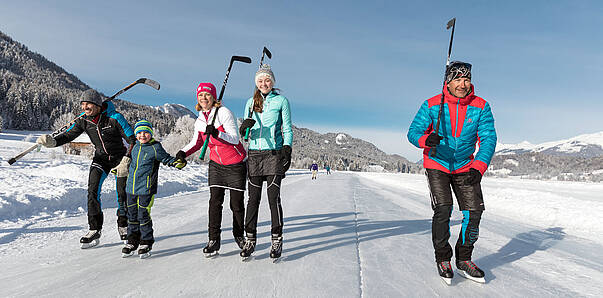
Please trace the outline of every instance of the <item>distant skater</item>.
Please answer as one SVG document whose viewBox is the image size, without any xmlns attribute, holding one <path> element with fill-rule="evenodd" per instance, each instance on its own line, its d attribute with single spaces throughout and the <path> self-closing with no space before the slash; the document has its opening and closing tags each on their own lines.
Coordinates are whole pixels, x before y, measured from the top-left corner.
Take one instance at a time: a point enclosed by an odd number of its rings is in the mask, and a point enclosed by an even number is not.
<svg viewBox="0 0 603 298">
<path fill-rule="evenodd" d="M 325 166 L 326 174 L 328 175 L 332 174 L 330 172 L 330 168 L 327 164 L 327 166 Z"/>
<path fill-rule="evenodd" d="M 316 162 L 315 160 L 311 166 L 312 176 L 311 180 L 317 179 L 318 166 Z"/>
<path fill-rule="evenodd" d="M 463 215 L 462 226 L 455 249 L 456 266 L 465 277 L 484 283 L 484 272 L 472 262 L 472 252 L 479 233 L 479 225 L 484 206 L 483 197 L 480 182 L 495 151 L 497 137 L 490 105 L 483 99 L 474 94 L 475 90 L 471 82 L 471 64 L 457 61 L 453 61 L 447 69 L 446 83 L 441 93 L 425 101 L 421 106 L 410 126 L 408 133 L 408 140 L 417 147 L 423 148 L 423 165 L 426 170 L 433 212 L 432 229 L 432 237 L 438 271 L 440 275 L 448 283 L 452 280 L 453 272 L 450 263 L 453 252 L 448 240 L 450 236 L 450 218 L 453 207 L 452 191 L 454 191 L 459 207 Z M 443 95 L 444 101 L 439 132 L 434 131 Z M 476 143 L 479 143 L 479 151 L 474 155 Z M 436 156 L 431 155 L 434 148 L 437 152 Z"/>
</svg>

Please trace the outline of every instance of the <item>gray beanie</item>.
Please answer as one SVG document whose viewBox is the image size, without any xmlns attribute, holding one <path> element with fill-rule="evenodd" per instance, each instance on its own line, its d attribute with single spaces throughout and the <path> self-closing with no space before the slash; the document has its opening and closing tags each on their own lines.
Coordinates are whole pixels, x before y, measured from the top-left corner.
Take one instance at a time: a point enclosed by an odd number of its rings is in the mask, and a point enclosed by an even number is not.
<svg viewBox="0 0 603 298">
<path fill-rule="evenodd" d="M 100 94 L 96 91 L 92 89 L 87 89 L 89 90 L 84 91 L 81 98 L 80 102 L 89 102 L 99 106 L 102 107 L 103 101 L 103 100 Z"/>
<path fill-rule="evenodd" d="M 275 82 L 275 78 L 270 66 L 271 65 L 266 64 L 262 64 L 260 67 L 260 68 L 256 73 L 255 78 L 255 82 L 257 82 L 258 78 L 262 77 L 263 76 L 268 76 L 274 84 Z"/>
</svg>

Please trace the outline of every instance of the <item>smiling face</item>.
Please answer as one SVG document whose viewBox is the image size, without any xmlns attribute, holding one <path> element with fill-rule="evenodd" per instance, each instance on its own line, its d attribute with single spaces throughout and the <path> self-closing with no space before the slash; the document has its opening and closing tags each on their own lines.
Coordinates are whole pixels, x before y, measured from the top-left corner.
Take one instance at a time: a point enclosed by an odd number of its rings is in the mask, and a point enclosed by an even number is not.
<svg viewBox="0 0 603 298">
<path fill-rule="evenodd" d="M 273 83 L 269 76 L 260 76 L 256 81 L 256 86 L 261 93 L 263 94 L 267 94 L 271 91 L 273 87 Z"/>
<path fill-rule="evenodd" d="M 143 144 L 148 142 L 152 139 L 152 135 L 149 132 L 145 131 L 141 131 L 136 134 L 136 138 L 139 142 Z"/>
<path fill-rule="evenodd" d="M 456 97 L 461 98 L 466 97 L 464 96 L 468 95 L 471 90 L 471 80 L 472 79 L 464 77 L 463 77 L 451 80 L 448 84 L 448 89 L 451 94 Z"/>
<path fill-rule="evenodd" d="M 91 116 L 93 117 L 97 115 L 101 112 L 101 107 L 95 104 L 88 102 L 84 102 L 81 102 L 81 107 L 86 116 Z"/>
<path fill-rule="evenodd" d="M 211 94 L 207 92 L 200 92 L 197 96 L 198 103 L 201 107 L 203 111 L 208 111 L 213 107 L 215 100 Z"/>
</svg>

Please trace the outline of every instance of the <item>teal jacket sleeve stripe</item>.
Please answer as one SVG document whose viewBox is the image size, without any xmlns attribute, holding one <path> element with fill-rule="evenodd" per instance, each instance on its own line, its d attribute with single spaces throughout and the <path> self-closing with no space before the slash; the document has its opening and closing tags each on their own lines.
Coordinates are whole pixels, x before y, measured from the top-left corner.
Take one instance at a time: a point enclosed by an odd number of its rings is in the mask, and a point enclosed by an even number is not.
<svg viewBox="0 0 603 298">
<path fill-rule="evenodd" d="M 283 145 L 287 145 L 292 146 L 293 136 L 291 119 L 290 106 L 289 102 L 287 98 L 284 98 L 282 106 L 282 121 Z"/>
<path fill-rule="evenodd" d="M 474 159 L 484 162 L 488 166 L 495 151 L 497 140 L 497 135 L 495 130 L 494 121 L 493 115 L 491 111 L 490 105 L 486 103 L 481 113 L 478 125 L 478 130 L 477 132 L 479 140 L 479 150 Z"/>
<path fill-rule="evenodd" d="M 425 101 L 421 106 L 414 118 L 408 130 L 407 137 L 410 143 L 419 148 L 422 148 L 419 143 L 419 139 L 426 134 L 426 132 L 430 127 L 432 123 L 432 120 L 429 113 L 428 101 Z"/>
</svg>

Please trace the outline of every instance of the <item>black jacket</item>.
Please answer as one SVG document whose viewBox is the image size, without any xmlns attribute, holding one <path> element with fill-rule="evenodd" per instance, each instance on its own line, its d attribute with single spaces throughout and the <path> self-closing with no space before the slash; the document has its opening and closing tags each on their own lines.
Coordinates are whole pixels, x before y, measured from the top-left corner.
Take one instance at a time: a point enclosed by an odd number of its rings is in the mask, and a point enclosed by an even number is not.
<svg viewBox="0 0 603 298">
<path fill-rule="evenodd" d="M 97 123 L 93 121 L 95 117 L 84 116 L 83 118 L 77 120 L 69 129 L 55 137 L 58 146 L 65 144 L 72 141 L 85 131 L 95 147 L 95 156 L 111 161 L 116 159 L 120 159 L 125 155 L 129 155 L 132 146 L 136 143 L 136 139 L 133 130 L 121 113 L 116 112 L 112 102 L 107 102 L 105 108 L 100 114 Z M 126 148 L 122 140 L 123 138 L 130 144 L 129 148 Z"/>
</svg>

